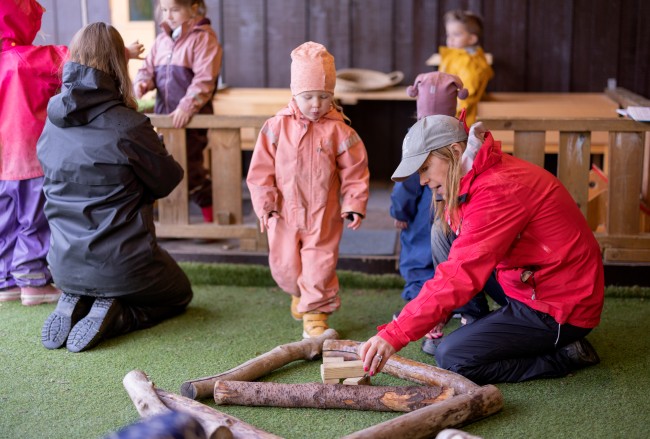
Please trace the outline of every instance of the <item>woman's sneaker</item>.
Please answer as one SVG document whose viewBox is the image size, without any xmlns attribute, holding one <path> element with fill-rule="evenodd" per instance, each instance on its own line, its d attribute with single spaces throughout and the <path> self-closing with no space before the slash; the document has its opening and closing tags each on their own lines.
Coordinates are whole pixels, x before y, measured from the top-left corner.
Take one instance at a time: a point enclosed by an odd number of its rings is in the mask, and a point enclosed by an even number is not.
<svg viewBox="0 0 650 439">
<path fill-rule="evenodd" d="M 33 306 L 45 303 L 54 303 L 58 301 L 62 292 L 51 284 L 40 287 L 22 287 L 20 297 L 23 306 Z"/>
<path fill-rule="evenodd" d="M 303 338 L 312 338 L 317 337 L 323 334 L 329 327 L 327 323 L 328 315 L 327 313 L 320 313 L 317 312 L 313 313 L 305 313 L 303 317 Z"/>
<path fill-rule="evenodd" d="M 19 300 L 21 296 L 21 289 L 18 287 L 12 287 L 0 290 L 0 302 L 5 302 Z"/>
</svg>

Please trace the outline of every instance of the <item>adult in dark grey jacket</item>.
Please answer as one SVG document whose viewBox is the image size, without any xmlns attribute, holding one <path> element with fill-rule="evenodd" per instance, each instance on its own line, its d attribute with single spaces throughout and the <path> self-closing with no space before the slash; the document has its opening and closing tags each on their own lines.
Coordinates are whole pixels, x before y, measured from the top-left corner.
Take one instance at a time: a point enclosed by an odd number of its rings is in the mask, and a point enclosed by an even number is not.
<svg viewBox="0 0 650 439">
<path fill-rule="evenodd" d="M 157 244 L 153 218 L 153 201 L 169 194 L 182 179 L 183 169 L 164 148 L 148 118 L 126 104 L 134 102 L 129 94 L 128 73 L 121 72 L 122 60 L 103 66 L 103 70 L 82 64 L 86 59 L 101 60 L 100 56 L 84 57 L 85 40 L 106 33 L 114 39 L 120 35 L 110 25 L 95 23 L 87 26 L 84 44 L 71 44 L 71 61 L 64 65 L 62 91 L 50 100 L 46 125 L 37 145 L 37 154 L 44 171 L 45 212 L 52 231 L 48 258 L 55 284 L 64 292 L 55 310 L 43 325 L 42 342 L 46 348 L 55 349 L 67 342 L 67 348 L 73 352 L 89 349 L 105 338 L 148 327 L 184 311 L 193 296 L 189 280 L 173 259 Z M 106 73 L 117 65 L 118 73 Z"/>
</svg>

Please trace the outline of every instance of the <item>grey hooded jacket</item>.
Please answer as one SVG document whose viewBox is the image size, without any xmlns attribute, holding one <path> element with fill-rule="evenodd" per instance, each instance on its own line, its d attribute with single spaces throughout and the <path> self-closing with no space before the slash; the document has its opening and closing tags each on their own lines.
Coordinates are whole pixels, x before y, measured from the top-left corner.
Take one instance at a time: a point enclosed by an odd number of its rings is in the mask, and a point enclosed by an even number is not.
<svg viewBox="0 0 650 439">
<path fill-rule="evenodd" d="M 37 145 L 37 154 L 44 171 L 45 212 L 51 229 L 51 245 L 48 258 L 55 284 L 67 293 L 111 297 L 137 293 L 165 272 L 171 260 L 157 244 L 153 219 L 153 201 L 169 194 L 182 179 L 183 169 L 165 149 L 147 117 L 126 106 L 122 100 L 114 79 L 104 72 L 69 61 L 63 68 L 63 90 L 49 101 L 47 122 Z"/>
</svg>

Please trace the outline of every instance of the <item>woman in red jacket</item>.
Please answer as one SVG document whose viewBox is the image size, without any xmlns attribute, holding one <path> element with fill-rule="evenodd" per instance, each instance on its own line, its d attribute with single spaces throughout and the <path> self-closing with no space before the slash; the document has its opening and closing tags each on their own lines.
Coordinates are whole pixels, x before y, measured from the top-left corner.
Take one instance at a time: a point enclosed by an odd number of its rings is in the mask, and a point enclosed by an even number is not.
<svg viewBox="0 0 650 439">
<path fill-rule="evenodd" d="M 604 299 L 604 276 L 600 249 L 585 219 L 568 192 L 554 176 L 541 168 L 501 152 L 500 144 L 488 132 L 470 170 L 463 174 L 460 158 L 466 146 L 467 134 L 460 122 L 452 117 L 437 115 L 420 119 L 404 139 L 402 160 L 391 179 L 399 181 L 418 171 L 421 182 L 443 197 L 442 206 L 436 206 L 437 224 L 436 233 L 452 236 L 453 240 L 446 262 L 438 264 L 434 277 L 425 283 L 419 295 L 404 308 L 398 319 L 379 327 L 379 333 L 360 346 L 359 354 L 371 375 L 381 370 L 390 356 L 410 342 L 420 339 L 438 323 L 447 319 L 452 310 L 467 303 L 483 286 L 494 270 L 508 300 L 507 304 L 484 317 L 451 333 L 436 349 L 435 355 L 438 366 L 465 376 L 477 383 L 516 382 L 537 378 L 565 376 L 570 371 L 600 362 L 596 352 L 584 337 L 599 323 Z"/>
</svg>

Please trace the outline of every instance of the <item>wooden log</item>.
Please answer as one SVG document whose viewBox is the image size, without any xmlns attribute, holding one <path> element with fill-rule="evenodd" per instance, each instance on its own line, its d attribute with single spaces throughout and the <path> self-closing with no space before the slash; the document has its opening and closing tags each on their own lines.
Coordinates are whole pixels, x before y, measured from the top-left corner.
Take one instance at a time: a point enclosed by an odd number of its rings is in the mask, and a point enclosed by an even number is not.
<svg viewBox="0 0 650 439">
<path fill-rule="evenodd" d="M 292 408 L 303 407 L 326 409 L 340 409 L 409 412 L 446 399 L 453 396 L 453 389 L 428 386 L 357 386 L 333 385 L 316 383 L 290 384 L 266 382 L 217 381 L 214 390 L 214 398 L 217 405 L 267 406 Z"/>
<path fill-rule="evenodd" d="M 138 412 L 144 418 L 173 411 L 158 397 L 158 391 L 145 373 L 139 370 L 134 370 L 126 374 L 123 380 L 123 384 Z M 190 415 L 200 423 L 207 437 L 211 439 L 231 439 L 234 437 L 229 427 L 225 421 L 215 422 L 204 418 L 200 413 L 195 410 L 187 410 L 186 413 Z M 235 418 L 232 419 L 241 422 Z"/>
<path fill-rule="evenodd" d="M 205 399 L 213 396 L 215 381 L 223 380 L 251 381 L 266 375 L 287 364 L 299 360 L 314 360 L 321 356 L 324 340 L 339 338 L 337 332 L 330 328 L 318 337 L 305 339 L 297 342 L 281 345 L 232 369 L 216 375 L 187 381 L 181 385 L 181 395 L 193 399 Z"/>
<path fill-rule="evenodd" d="M 382 370 L 383 373 L 420 384 L 444 387 L 449 387 L 454 389 L 455 394 L 463 394 L 473 389 L 479 388 L 479 386 L 470 380 L 458 374 L 440 368 L 415 361 L 396 355 L 392 355 L 388 360 Z M 334 356 L 342 356 L 348 359 L 358 360 L 358 348 L 361 343 L 357 341 L 349 340 L 326 340 L 323 345 L 323 357 Z"/>
<path fill-rule="evenodd" d="M 207 431 L 206 425 L 212 428 L 222 426 L 228 427 L 232 433 L 232 437 L 236 439 L 281 439 L 281 437 L 257 428 L 235 417 L 228 415 L 201 403 L 185 397 L 158 389 L 155 391 L 168 408 L 177 411 L 187 413 L 198 419 Z"/>
<path fill-rule="evenodd" d="M 155 391 L 154 384 L 149 379 L 145 373 L 139 370 L 132 370 L 123 377 L 123 384 L 129 396 L 141 417 L 146 417 L 168 412 L 170 411 L 167 407 L 158 397 Z"/>
<path fill-rule="evenodd" d="M 340 439 L 365 439 L 370 437 L 374 439 L 389 439 L 406 437 L 414 439 L 434 437 L 437 433 L 446 428 L 464 425 L 497 412 L 503 407 L 503 396 L 496 386 L 488 385 L 482 387 L 478 387 L 462 395 L 458 395 L 435 404 L 429 405 L 420 409 L 345 436 Z"/>
</svg>

